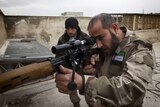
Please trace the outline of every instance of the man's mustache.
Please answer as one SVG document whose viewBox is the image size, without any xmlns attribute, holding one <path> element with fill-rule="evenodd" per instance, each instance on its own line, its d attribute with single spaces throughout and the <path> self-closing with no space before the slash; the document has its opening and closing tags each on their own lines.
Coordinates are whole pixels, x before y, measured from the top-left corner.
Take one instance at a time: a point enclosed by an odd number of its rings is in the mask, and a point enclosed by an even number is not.
<svg viewBox="0 0 160 107">
<path fill-rule="evenodd" d="M 72 33 L 68 33 L 68 35 L 73 35 L 71 36 L 75 35 Z"/>
<path fill-rule="evenodd" d="M 111 49 L 102 47 L 98 49 L 99 51 L 99 53 L 105 53 L 109 51 Z"/>
</svg>

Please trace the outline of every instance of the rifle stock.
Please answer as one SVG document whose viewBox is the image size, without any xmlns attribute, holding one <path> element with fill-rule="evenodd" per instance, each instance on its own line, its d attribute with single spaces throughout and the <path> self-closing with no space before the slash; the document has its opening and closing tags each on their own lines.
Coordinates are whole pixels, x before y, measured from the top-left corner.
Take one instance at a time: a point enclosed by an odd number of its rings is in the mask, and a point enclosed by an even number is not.
<svg viewBox="0 0 160 107">
<path fill-rule="evenodd" d="M 40 78 L 47 76 L 48 76 L 54 73 L 52 66 L 50 61 L 45 61 L 47 62 L 35 63 L 31 64 L 20 68 L 9 71 L 1 74 L 0 77 L 0 93 L 4 92 L 15 87 L 28 81 Z"/>
<path fill-rule="evenodd" d="M 83 65 L 88 58 L 90 56 L 98 53 L 98 48 L 95 48 L 91 49 L 90 46 L 95 44 L 95 39 L 93 38 L 89 38 L 88 39 L 81 41 L 79 40 L 75 40 L 66 44 L 59 45 L 55 46 L 52 47 L 52 51 L 54 54 L 58 54 L 59 52 L 63 52 L 63 55 L 50 61 L 43 62 L 39 63 L 35 63 L 16 69 L 12 70 L 8 72 L 2 73 L 0 76 L 0 93 L 1 93 L 8 90 L 13 88 L 28 81 L 44 77 L 48 76 L 55 73 L 58 69 L 60 64 L 61 65 L 73 69 L 72 78 L 73 76 L 74 77 L 74 73 L 77 71 L 79 71 L 81 65 Z M 74 82 L 74 78 L 72 80 L 72 82 Z M 72 89 L 72 85 L 70 89 L 71 91 Z M 74 86 L 76 85 L 75 83 Z M 76 90 L 76 87 L 75 88 Z"/>
</svg>

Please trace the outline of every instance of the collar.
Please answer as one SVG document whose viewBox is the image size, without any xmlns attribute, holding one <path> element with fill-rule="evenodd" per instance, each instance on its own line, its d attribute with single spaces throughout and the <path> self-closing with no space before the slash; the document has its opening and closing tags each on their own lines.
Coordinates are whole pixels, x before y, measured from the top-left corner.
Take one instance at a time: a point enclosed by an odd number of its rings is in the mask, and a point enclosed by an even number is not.
<svg viewBox="0 0 160 107">
<path fill-rule="evenodd" d="M 76 39 L 77 37 L 77 35 L 76 35 L 72 37 L 69 37 L 69 40 Z"/>
<path fill-rule="evenodd" d="M 129 43 L 130 43 L 130 37 L 125 37 L 120 43 L 115 52 L 117 54 L 124 49 L 125 46 Z"/>
<path fill-rule="evenodd" d="M 131 31 L 127 28 L 126 27 L 126 32 L 125 37 L 121 42 L 119 46 L 117 48 L 115 52 L 116 52 L 117 55 L 127 44 L 131 42 L 131 38 L 134 34 L 135 37 L 135 33 L 132 31 Z"/>
<path fill-rule="evenodd" d="M 126 32 L 125 37 L 127 37 L 131 35 L 134 35 L 135 33 L 127 28 L 126 27 Z"/>
</svg>

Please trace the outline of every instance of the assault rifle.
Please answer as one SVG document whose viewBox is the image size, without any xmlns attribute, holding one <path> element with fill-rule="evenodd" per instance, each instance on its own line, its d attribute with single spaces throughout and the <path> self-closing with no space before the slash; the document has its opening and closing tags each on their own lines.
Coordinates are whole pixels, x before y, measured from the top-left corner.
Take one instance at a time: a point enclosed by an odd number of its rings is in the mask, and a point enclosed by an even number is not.
<svg viewBox="0 0 160 107">
<path fill-rule="evenodd" d="M 91 46 L 95 44 L 95 39 L 91 37 L 81 41 L 80 40 L 76 40 L 74 39 L 66 43 L 61 45 L 53 46 L 52 49 L 51 49 L 54 54 L 63 54 L 62 56 L 52 59 L 51 60 L 38 63 L 29 64 L 29 65 L 3 73 L 0 76 L 0 93 L 4 92 L 17 86 L 24 83 L 32 80 L 37 79 L 51 75 L 59 71 L 59 66 L 62 65 L 66 67 L 71 68 L 73 71 L 72 75 L 72 79 L 70 83 L 68 85 L 68 89 L 72 91 L 76 89 L 77 87 L 77 86 L 74 82 L 74 78 L 75 72 L 79 70 L 81 65 L 83 65 L 88 59 L 91 55 L 98 53 L 98 49 L 96 48 L 91 49 Z"/>
</svg>

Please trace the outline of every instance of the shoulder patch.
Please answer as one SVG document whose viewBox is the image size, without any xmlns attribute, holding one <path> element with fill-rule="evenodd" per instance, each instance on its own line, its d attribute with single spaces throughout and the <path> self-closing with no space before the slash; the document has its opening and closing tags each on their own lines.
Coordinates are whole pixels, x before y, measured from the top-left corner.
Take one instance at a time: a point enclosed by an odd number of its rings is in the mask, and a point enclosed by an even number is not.
<svg viewBox="0 0 160 107">
<path fill-rule="evenodd" d="M 124 51 L 120 51 L 120 52 L 112 57 L 111 64 L 117 65 L 121 65 L 123 63 L 125 56 L 125 52 Z"/>
</svg>

